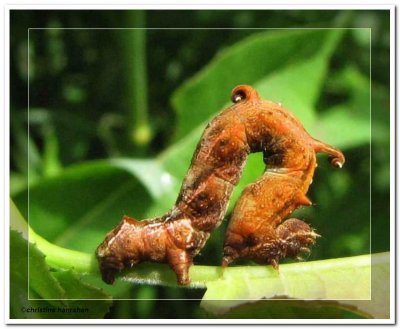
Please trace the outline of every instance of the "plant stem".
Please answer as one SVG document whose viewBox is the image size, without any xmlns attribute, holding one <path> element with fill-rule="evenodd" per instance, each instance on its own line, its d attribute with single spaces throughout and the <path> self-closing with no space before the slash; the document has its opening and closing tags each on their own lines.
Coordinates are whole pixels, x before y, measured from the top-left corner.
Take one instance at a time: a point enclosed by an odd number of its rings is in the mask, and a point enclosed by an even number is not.
<svg viewBox="0 0 400 329">
<path fill-rule="evenodd" d="M 54 176 L 59 173 L 61 169 L 61 165 L 59 157 L 59 144 L 55 130 L 52 125 L 48 124 L 45 128 L 44 139 L 44 143 L 43 166 L 43 173 L 45 177 L 50 177 Z"/>
<path fill-rule="evenodd" d="M 389 253 L 379 253 L 381 254 L 365 255 L 300 263 L 285 264 L 280 266 L 279 273 L 270 266 L 235 266 L 223 269 L 221 266 L 201 266 L 199 265 L 190 267 L 190 276 L 193 282 L 187 287 L 192 288 L 206 288 L 209 283 L 221 280 L 231 280 L 240 279 L 246 277 L 250 279 L 263 278 L 276 278 L 280 275 L 287 275 L 291 273 L 296 275 L 334 270 L 338 268 L 344 269 L 356 266 L 370 266 L 372 257 L 374 265 L 381 263 L 387 262 Z M 53 268 L 65 270 L 70 269 L 83 274 L 99 274 L 98 265 L 94 255 L 64 248 L 52 244 L 36 233 L 30 228 L 12 201 L 10 205 L 11 223 L 11 228 L 21 232 L 24 238 L 29 237 L 29 241 L 36 244 L 36 246 L 46 257 L 46 262 Z M 175 274 L 168 265 L 152 263 L 141 263 L 133 268 L 123 271 L 119 277 L 123 280 L 138 284 L 154 284 L 166 286 L 177 286 Z"/>
<path fill-rule="evenodd" d="M 65 248 L 60 247 L 51 243 L 36 233 L 33 229 L 29 227 L 22 215 L 17 208 L 12 200 L 10 200 L 10 221 L 11 229 L 21 232 L 23 237 L 31 243 L 37 244 L 36 246 L 46 257 L 46 262 L 52 267 L 59 269 L 73 269 L 78 272 L 83 273 L 98 273 L 96 261 L 94 255 Z"/>
<path fill-rule="evenodd" d="M 129 80 L 128 92 L 130 96 L 129 108 L 131 114 L 129 119 L 130 121 L 129 133 L 134 143 L 139 146 L 145 146 L 150 142 L 151 136 L 151 132 L 148 115 L 148 101 L 146 59 L 146 43 L 145 16 L 145 12 L 141 10 L 127 11 L 127 22 L 129 26 L 135 26 L 135 29 L 123 31 L 127 37 L 123 42 L 124 49 L 129 70 L 130 82 Z"/>
<path fill-rule="evenodd" d="M 59 269 L 72 269 L 80 273 L 89 273 L 94 274 L 99 272 L 98 269 L 97 262 L 94 256 L 88 253 L 81 252 L 57 246 L 49 242 L 37 234 L 29 227 L 29 240 L 31 243 L 35 243 L 37 248 L 46 256 L 46 261 L 51 267 Z"/>
</svg>

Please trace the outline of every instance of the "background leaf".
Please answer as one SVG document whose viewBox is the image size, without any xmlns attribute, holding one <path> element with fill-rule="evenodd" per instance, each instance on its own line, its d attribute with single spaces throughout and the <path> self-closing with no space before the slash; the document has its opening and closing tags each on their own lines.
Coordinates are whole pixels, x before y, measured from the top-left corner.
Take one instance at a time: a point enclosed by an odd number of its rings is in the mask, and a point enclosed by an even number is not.
<svg viewBox="0 0 400 329">
<path fill-rule="evenodd" d="M 221 108 L 213 105 L 218 94 L 212 86 L 212 82 L 217 81 L 221 88 L 229 81 L 232 90 L 233 82 L 241 73 L 237 74 L 232 68 L 239 62 L 246 63 L 249 53 L 252 53 L 251 59 L 258 63 L 263 61 L 256 56 L 265 56 L 266 49 L 274 49 L 269 42 L 290 42 L 285 39 L 298 38 L 299 32 L 270 32 L 266 34 L 261 34 L 231 48 L 226 50 L 222 56 L 223 63 L 214 64 L 219 69 L 214 73 L 212 64 L 176 92 L 174 100 L 177 108 L 191 109 L 190 114 L 186 111 L 180 111 L 178 116 L 185 124 L 185 129 L 190 132 L 181 140 L 162 154 L 160 158 L 164 166 L 172 172 L 175 177 L 183 177 L 188 167 L 185 163 L 189 163 L 192 154 L 204 128 L 211 117 L 208 109 L 215 109 L 210 112 L 214 114 Z M 247 79 L 251 79 L 250 83 L 254 83 L 255 87 L 263 98 L 281 102 L 301 119 L 306 128 L 311 127 L 315 119 L 315 107 L 328 68 L 330 56 L 338 42 L 343 34 L 342 30 L 327 30 L 322 33 L 324 37 L 318 47 L 307 53 L 307 58 L 300 62 L 289 60 L 284 56 L 274 58 L 273 66 L 266 65 L 265 72 L 262 67 L 258 67 L 254 75 L 246 75 Z M 261 175 L 264 169 L 260 155 L 253 155 L 247 163 L 242 177 L 229 204 L 234 205 L 244 187 Z M 315 42 L 322 31 L 315 34 L 303 31 L 300 40 L 306 45 L 312 47 L 316 46 Z M 199 115 L 207 119 L 198 126 L 193 127 Z M 226 94 L 219 97 L 224 100 L 222 104 L 226 104 L 230 90 L 226 89 Z M 224 69 L 230 73 L 229 79 L 219 71 Z M 307 82 L 298 77 L 307 77 Z M 212 93 L 213 97 L 207 97 L 207 93 Z M 197 94 L 199 100 L 193 101 Z M 299 46 L 296 41 L 294 46 Z M 248 80 L 242 80 L 242 84 Z M 196 105 L 202 108 L 196 109 Z M 186 116 L 190 115 L 190 119 Z"/>
<path fill-rule="evenodd" d="M 241 305 L 230 310 L 230 311 L 219 316 L 220 318 L 235 319 L 319 319 L 364 319 L 366 315 L 355 308 L 343 307 L 340 303 L 333 301 L 310 301 L 288 300 L 261 300 Z"/>
<path fill-rule="evenodd" d="M 181 138 L 199 124 L 201 124 L 213 114 L 220 110 L 227 102 L 227 96 L 236 84 L 255 84 L 269 75 L 279 76 L 278 72 L 286 67 L 293 67 L 318 53 L 325 41 L 332 32 L 328 30 L 308 30 L 306 31 L 268 31 L 249 38 L 223 51 L 205 68 L 176 91 L 172 99 L 174 107 L 178 114 L 177 139 Z M 307 82 L 297 79 L 290 79 L 293 84 L 307 86 Z M 271 84 L 273 88 L 289 91 L 289 86 L 278 86 Z M 313 73 L 318 74 L 324 74 L 316 68 Z M 277 97 L 281 96 L 285 93 L 279 93 Z M 306 93 L 310 93 L 307 87 Z M 287 46 L 282 47 L 283 43 Z M 311 88 L 315 86 L 310 84 Z"/>
<path fill-rule="evenodd" d="M 30 189 L 29 196 L 31 201 L 29 209 L 29 223 L 38 234 L 61 246 L 87 252 L 94 252 L 94 247 L 99 244 L 104 237 L 104 232 L 110 231 L 115 223 L 119 222 L 123 215 L 132 213 L 139 218 L 143 215 L 147 205 L 151 203 L 151 196 L 139 181 L 127 172 L 105 162 L 93 162 L 64 171 L 62 175 L 49 179 L 37 186 Z M 16 198 L 16 204 L 21 210 L 24 216 L 28 218 L 26 204 L 27 194 L 25 193 Z M 115 209 L 120 209 L 116 214 Z"/>
</svg>

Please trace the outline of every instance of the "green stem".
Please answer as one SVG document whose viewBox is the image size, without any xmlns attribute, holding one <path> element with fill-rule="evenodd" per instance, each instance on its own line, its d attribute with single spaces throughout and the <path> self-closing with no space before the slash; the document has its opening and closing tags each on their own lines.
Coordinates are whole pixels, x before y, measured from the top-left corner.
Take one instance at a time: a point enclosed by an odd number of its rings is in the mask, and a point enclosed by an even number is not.
<svg viewBox="0 0 400 329">
<path fill-rule="evenodd" d="M 51 243 L 39 235 L 30 227 L 11 199 L 10 201 L 10 219 L 11 229 L 21 232 L 23 237 L 31 243 L 34 243 L 39 250 L 46 256 L 46 261 L 48 265 L 54 268 L 64 270 L 72 269 L 83 274 L 99 274 L 98 265 L 95 255 L 60 247 Z M 175 275 L 167 265 L 160 264 L 144 263 L 122 273 L 122 279 L 137 283 L 150 283 L 168 286 L 176 286 L 176 279 Z M 196 266 L 191 268 L 191 274 L 195 278 L 191 287 L 205 287 L 205 282 L 218 278 L 219 267 L 203 266 Z"/>
<path fill-rule="evenodd" d="M 29 227 L 29 242 L 36 244 L 36 246 L 46 257 L 46 261 L 51 267 L 59 269 L 72 269 L 80 273 L 92 273 L 90 274 L 98 273 L 98 268 L 96 260 L 94 256 L 88 253 L 81 252 L 60 247 L 49 242 L 37 234 Z"/>
<path fill-rule="evenodd" d="M 129 107 L 131 115 L 129 119 L 131 123 L 130 128 L 130 134 L 134 143 L 139 146 L 144 146 L 148 144 L 151 138 L 151 132 L 148 115 L 148 100 L 146 60 L 146 44 L 145 15 L 144 11 L 137 10 L 135 11 L 129 11 L 127 15 L 128 25 L 137 27 L 134 29 L 123 31 L 128 38 L 123 39 L 123 44 L 127 62 L 129 67 L 129 74 L 131 78 L 129 82 L 128 91 L 131 96 Z"/>
<path fill-rule="evenodd" d="M 44 138 L 44 143 L 43 166 L 43 173 L 45 177 L 50 177 L 54 176 L 60 172 L 61 168 L 61 164 L 59 158 L 59 144 L 55 130 L 53 126 L 48 125 L 45 129 Z"/>
<path fill-rule="evenodd" d="M 219 280 L 226 280 L 239 279 L 244 277 L 251 278 L 274 278 L 279 277 L 279 275 L 316 273 L 333 271 L 338 268 L 354 268 L 356 263 L 358 267 L 363 266 L 369 266 L 371 263 L 371 255 L 362 255 L 358 256 L 300 263 L 285 264 L 280 266 L 279 273 L 270 266 L 241 266 L 225 268 L 218 266 L 201 266 L 199 265 L 190 267 L 190 276 L 193 282 L 187 287 L 194 288 L 206 288 L 210 282 L 215 282 Z M 83 274 L 99 274 L 98 265 L 94 255 L 64 248 L 52 244 L 36 233 L 30 228 L 12 201 L 10 205 L 11 221 L 11 228 L 21 232 L 24 238 L 29 238 L 30 243 L 35 243 L 37 247 L 46 257 L 46 261 L 51 267 L 64 270 L 71 269 Z M 168 265 L 152 263 L 141 263 L 133 268 L 125 271 L 120 275 L 120 279 L 137 284 L 154 284 L 166 286 L 177 286 L 175 274 Z M 387 262 L 388 253 L 373 254 L 373 263 L 378 264 L 378 263 Z"/>
<path fill-rule="evenodd" d="M 98 273 L 96 261 L 94 255 L 57 246 L 49 242 L 34 231 L 27 223 L 17 208 L 12 200 L 10 200 L 10 219 L 11 229 L 21 232 L 23 237 L 31 243 L 37 244 L 36 246 L 46 257 L 46 261 L 51 267 L 59 269 L 73 269 L 78 272 L 83 273 Z"/>
</svg>

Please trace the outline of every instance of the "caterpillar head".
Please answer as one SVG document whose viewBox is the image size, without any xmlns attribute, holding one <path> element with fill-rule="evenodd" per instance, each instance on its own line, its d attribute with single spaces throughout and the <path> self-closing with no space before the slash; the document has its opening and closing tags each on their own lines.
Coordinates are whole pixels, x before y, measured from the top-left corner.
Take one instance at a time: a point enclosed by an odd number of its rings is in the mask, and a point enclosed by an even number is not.
<svg viewBox="0 0 400 329">
<path fill-rule="evenodd" d="M 108 233 L 104 241 L 100 244 L 96 250 L 96 256 L 98 260 L 102 278 L 106 283 L 111 284 L 115 281 L 115 276 L 123 269 L 132 266 L 140 261 L 140 254 L 136 252 L 136 245 L 140 241 L 134 238 L 135 233 L 140 232 L 140 227 L 143 226 L 143 223 L 127 216 L 126 215 L 118 226 Z"/>
</svg>

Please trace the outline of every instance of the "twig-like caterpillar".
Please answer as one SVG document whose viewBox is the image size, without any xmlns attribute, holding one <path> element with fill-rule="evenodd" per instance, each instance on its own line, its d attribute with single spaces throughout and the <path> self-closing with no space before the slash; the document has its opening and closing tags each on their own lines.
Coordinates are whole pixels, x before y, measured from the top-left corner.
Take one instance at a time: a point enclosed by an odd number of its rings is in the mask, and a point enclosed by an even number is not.
<svg viewBox="0 0 400 329">
<path fill-rule="evenodd" d="M 193 259 L 203 247 L 210 234 L 222 222 L 233 188 L 239 181 L 248 153 L 264 151 L 264 161 L 272 168 L 286 168 L 285 164 L 290 161 L 290 170 L 304 170 L 304 161 L 300 155 L 309 147 L 305 141 L 312 143 L 314 149 L 321 147 L 325 150 L 326 146 L 310 138 L 297 120 L 288 112 L 275 103 L 261 100 L 255 90 L 248 86 L 237 86 L 232 93 L 232 100 L 235 104 L 224 110 L 208 124 L 199 142 L 175 205 L 167 214 L 157 218 L 140 221 L 125 216 L 120 224 L 113 230 L 107 234 L 106 238 L 96 251 L 103 280 L 112 284 L 117 273 L 125 268 L 131 267 L 140 262 L 145 261 L 168 263 L 177 275 L 178 283 L 184 285 L 190 282 L 188 271 Z M 330 148 L 331 162 L 339 167 L 344 161 L 343 157 L 337 149 Z"/>
</svg>

